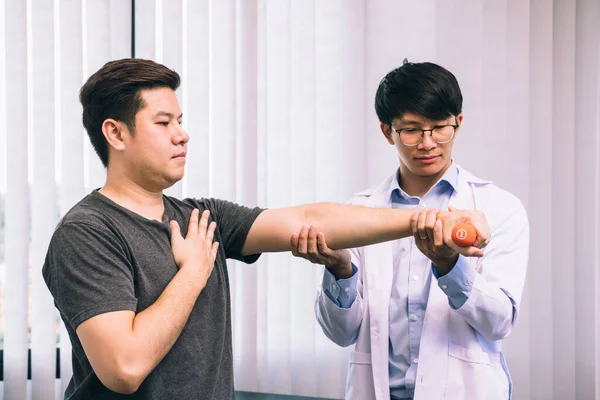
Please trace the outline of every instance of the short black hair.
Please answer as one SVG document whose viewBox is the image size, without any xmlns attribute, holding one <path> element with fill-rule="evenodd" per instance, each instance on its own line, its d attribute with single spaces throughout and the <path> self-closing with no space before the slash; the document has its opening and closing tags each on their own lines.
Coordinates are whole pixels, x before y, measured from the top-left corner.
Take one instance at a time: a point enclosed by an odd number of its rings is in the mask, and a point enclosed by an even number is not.
<svg viewBox="0 0 600 400">
<path fill-rule="evenodd" d="M 79 97 L 83 108 L 83 124 L 87 132 L 93 147 L 106 168 L 108 164 L 108 144 L 102 132 L 102 125 L 106 119 L 111 118 L 125 123 L 131 132 L 135 133 L 135 116 L 145 106 L 140 92 L 143 90 L 168 87 L 174 91 L 180 86 L 180 77 L 178 73 L 154 61 L 135 58 L 126 58 L 109 62 L 92 75 L 81 88 Z"/>
<path fill-rule="evenodd" d="M 442 120 L 454 115 L 460 114 L 462 110 L 462 96 L 460 88 L 454 75 L 444 68 L 436 64 L 428 62 L 420 63 L 410 63 L 405 60 L 404 64 L 388 73 L 381 81 L 377 90 L 375 100 L 375 109 L 380 122 L 385 124 L 390 125 L 393 119 L 399 117 L 408 112 L 421 115 L 431 120 Z"/>
</svg>

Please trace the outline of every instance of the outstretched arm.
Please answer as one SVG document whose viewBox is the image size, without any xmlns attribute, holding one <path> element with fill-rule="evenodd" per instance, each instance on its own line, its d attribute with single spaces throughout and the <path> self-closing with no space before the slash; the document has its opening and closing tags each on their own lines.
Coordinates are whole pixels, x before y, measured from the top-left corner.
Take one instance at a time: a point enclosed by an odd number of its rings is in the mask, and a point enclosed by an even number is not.
<svg viewBox="0 0 600 400">
<path fill-rule="evenodd" d="M 267 252 L 274 252 L 291 251 L 290 237 L 300 232 L 303 226 L 314 226 L 327 237 L 327 243 L 330 248 L 337 249 L 360 247 L 405 237 L 412 235 L 411 224 L 411 218 L 416 211 L 408 209 L 375 208 L 327 203 L 312 204 L 280 209 L 267 210 L 260 214 L 253 224 L 246 239 L 242 252 L 245 255 Z M 458 249 L 460 253 L 470 257 L 479 253 L 476 247 Z M 483 237 L 487 233 L 479 231 L 476 226 L 478 237 Z M 454 218 L 450 224 L 461 222 L 460 218 Z"/>
</svg>

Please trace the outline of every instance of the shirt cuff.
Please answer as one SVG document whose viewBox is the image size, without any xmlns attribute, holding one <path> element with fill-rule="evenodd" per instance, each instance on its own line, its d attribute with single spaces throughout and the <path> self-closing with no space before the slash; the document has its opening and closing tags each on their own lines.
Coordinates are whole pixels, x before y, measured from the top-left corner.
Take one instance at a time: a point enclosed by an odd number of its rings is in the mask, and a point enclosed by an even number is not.
<svg viewBox="0 0 600 400">
<path fill-rule="evenodd" d="M 448 297 L 451 305 L 455 309 L 459 309 L 467 300 L 471 292 L 476 275 L 476 271 L 463 255 L 459 255 L 457 262 L 450 272 L 440 278 L 434 265 L 433 268 L 433 273 L 436 278 L 438 278 L 438 285 Z"/>
<path fill-rule="evenodd" d="M 357 281 L 358 277 L 357 273 L 358 269 L 353 263 L 352 266 L 352 276 L 349 278 L 336 280 L 336 279 L 326 267 L 324 272 L 322 286 L 327 297 L 335 304 L 339 307 L 347 309 L 351 307 L 356 297 L 357 291 Z"/>
</svg>

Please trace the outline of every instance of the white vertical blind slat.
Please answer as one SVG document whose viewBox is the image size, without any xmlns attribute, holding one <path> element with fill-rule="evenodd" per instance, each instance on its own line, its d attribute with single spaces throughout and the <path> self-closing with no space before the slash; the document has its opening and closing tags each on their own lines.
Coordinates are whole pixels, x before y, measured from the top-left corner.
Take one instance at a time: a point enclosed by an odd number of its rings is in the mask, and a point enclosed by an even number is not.
<svg viewBox="0 0 600 400">
<path fill-rule="evenodd" d="M 135 13 L 134 17 L 135 21 L 135 57 L 147 59 L 156 59 L 156 41 L 155 32 L 157 28 L 155 13 L 156 15 L 156 5 L 158 1 L 160 1 L 162 5 L 162 0 L 138 0 L 135 3 Z"/>
<path fill-rule="evenodd" d="M 187 196 L 194 197 L 207 197 L 209 192 L 208 188 L 209 174 L 209 152 L 208 145 L 209 123 L 209 0 L 198 1 L 194 0 L 185 0 L 186 12 L 184 16 L 186 20 L 187 31 L 185 32 L 187 45 L 185 52 L 186 62 L 183 66 L 182 80 L 183 98 L 184 126 L 190 136 L 188 144 L 188 152 L 189 156 L 186 165 Z"/>
<path fill-rule="evenodd" d="M 553 10 L 550 2 L 531 2 L 531 44 L 530 63 L 530 117 L 529 136 L 530 148 L 528 169 L 530 185 L 530 198 L 529 219 L 532 229 L 530 245 L 531 251 L 528 276 L 536 278 L 529 280 L 531 314 L 529 320 L 531 333 L 529 347 L 530 357 L 536 362 L 531 364 L 531 387 L 535 389 L 531 397 L 542 399 L 552 399 L 557 385 L 553 377 L 553 366 L 559 363 L 560 357 L 554 356 L 553 339 L 552 310 L 555 302 L 552 289 L 552 274 L 548 271 L 553 262 L 550 252 L 534 251 L 547 247 L 552 241 L 551 232 L 555 227 L 552 215 L 554 204 L 552 197 L 552 141 L 548 140 L 552 127 L 552 121 L 549 117 L 553 114 L 552 103 L 553 90 L 552 79 L 553 67 L 550 61 L 553 56 L 552 42 L 553 30 Z M 544 226 L 542 230 L 535 228 Z"/>
<path fill-rule="evenodd" d="M 109 0 L 103 0 L 99 1 L 91 0 L 85 0 L 85 21 L 86 31 L 84 32 L 87 62 L 85 66 L 87 74 L 86 79 L 100 68 L 111 59 L 110 48 L 111 41 Z M 105 180 L 105 170 L 99 158 L 95 152 L 89 140 L 85 140 L 85 147 L 87 154 L 87 183 L 86 192 L 102 187 Z"/>
<path fill-rule="evenodd" d="M 4 325 L 4 399 L 9 400 L 26 398 L 28 336 L 28 316 L 29 240 L 30 217 L 28 178 L 28 148 L 27 131 L 28 127 L 27 44 L 27 17 L 26 2 L 19 0 L 5 0 L 5 12 L 6 108 L 6 116 L 17 124 L 19 134 L 7 134 L 7 186 L 5 208 L 5 247 L 6 279 L 4 305 L 5 318 Z"/>
<path fill-rule="evenodd" d="M 160 22 L 162 25 L 162 37 L 160 39 L 162 50 L 162 63 L 182 75 L 183 52 L 182 29 L 182 23 L 183 19 L 182 10 L 182 0 L 171 0 L 162 6 L 162 19 Z M 164 193 L 177 198 L 182 198 L 182 181 L 179 181 Z M 177 92 L 177 96 L 181 107 L 184 94 L 185 87 L 181 87 Z"/>
<path fill-rule="evenodd" d="M 257 169 L 258 173 L 257 182 L 257 199 L 260 206 L 267 207 L 267 193 L 269 182 L 268 177 L 267 128 L 267 86 L 266 82 L 267 78 L 266 68 L 267 64 L 267 10 L 268 0 L 258 0 L 257 18 L 258 22 L 257 43 L 257 63 L 258 67 L 257 76 Z M 261 257 L 257 263 L 256 330 L 257 328 L 256 349 L 256 380 L 253 390 L 265 392 L 269 387 L 268 364 L 268 342 L 266 333 L 268 329 L 268 315 L 267 311 L 268 293 L 267 277 L 268 273 L 266 258 Z"/>
<path fill-rule="evenodd" d="M 290 30 L 290 1 L 286 0 L 277 2 L 267 2 L 266 13 L 266 66 L 266 96 L 265 100 L 266 120 L 267 183 L 267 206 L 271 208 L 282 208 L 290 205 L 290 152 L 294 150 L 290 148 Z M 289 339 L 291 333 L 289 327 L 289 295 L 290 291 L 289 268 L 290 262 L 288 254 L 270 254 L 266 256 L 267 271 L 266 284 L 268 288 L 267 315 L 267 341 L 269 345 L 267 358 L 269 382 L 268 392 L 279 393 L 290 393 L 291 385 Z"/>
<path fill-rule="evenodd" d="M 443 1 L 436 1 L 436 56 L 433 61 L 439 64 L 453 73 L 456 77 L 459 83 L 463 97 L 463 124 L 455 141 L 452 153 L 455 160 L 462 166 L 480 176 L 486 176 L 486 161 L 487 153 L 483 151 L 472 151 L 471 149 L 484 148 L 493 131 L 495 125 L 486 120 L 486 111 L 483 107 L 484 95 L 483 89 L 484 83 L 484 61 L 486 49 L 484 45 L 484 3 L 476 0 L 469 0 L 464 3 L 464 8 L 456 7 L 451 3 Z"/>
<path fill-rule="evenodd" d="M 356 40 L 364 29 L 364 24 L 356 19 L 357 15 L 364 14 L 364 1 L 343 1 L 321 2 L 316 1 L 315 7 L 315 123 L 316 145 L 314 149 L 316 174 L 315 196 L 317 201 L 346 202 L 353 192 L 364 185 L 362 181 L 364 160 L 352 156 L 360 154 L 354 151 L 362 147 L 361 141 L 355 139 L 354 129 L 360 129 L 362 117 L 351 113 L 363 106 L 364 88 L 362 81 L 364 77 L 364 66 L 363 47 L 360 40 Z M 323 335 L 317 335 L 316 340 L 316 352 L 321 355 L 317 363 L 319 393 L 326 397 L 335 397 L 340 395 L 345 387 L 346 369 L 349 349 L 344 349 L 334 344 Z M 309 297 L 310 301 L 314 301 L 314 295 Z"/>
<path fill-rule="evenodd" d="M 237 154 L 238 150 L 235 141 L 235 131 L 237 112 L 235 108 L 235 90 L 236 84 L 235 77 L 236 73 L 235 66 L 235 33 L 236 29 L 235 16 L 235 0 L 211 0 L 210 7 L 210 31 L 209 58 L 210 66 L 209 95 L 210 151 L 209 155 L 210 165 L 210 196 L 228 199 L 235 199 L 236 181 L 235 177 Z"/>
<path fill-rule="evenodd" d="M 131 26 L 132 18 L 131 1 L 115 0 L 109 0 L 108 9 L 110 14 L 109 20 L 111 59 L 117 59 L 129 57 L 131 56 L 131 45 L 132 39 L 131 35 L 132 31 Z"/>
<path fill-rule="evenodd" d="M 529 3 L 518 0 L 510 0 L 508 4 L 507 39 L 507 61 L 506 72 L 507 80 L 506 95 L 507 107 L 506 111 L 508 116 L 506 128 L 506 139 L 510 146 L 511 160 L 506 165 L 512 177 L 528 170 L 529 147 L 530 143 L 528 139 L 529 129 L 529 88 L 530 42 L 529 38 L 530 22 L 530 15 Z M 530 374 L 530 358 L 523 359 L 524 349 L 529 348 L 529 315 L 530 311 L 529 290 L 527 283 L 523 295 L 517 327 L 504 343 L 505 356 L 510 369 L 514 384 L 514 392 L 515 399 L 529 399 L 531 395 Z M 529 203 L 529 176 L 524 179 L 510 179 L 511 187 L 528 209 Z"/>
<path fill-rule="evenodd" d="M 575 228 L 573 233 L 574 241 L 574 263 L 577 267 L 574 272 L 575 329 L 574 334 L 575 377 L 576 399 L 600 398 L 600 261 L 598 257 L 599 244 L 600 212 L 598 206 L 600 198 L 600 34 L 600 3 L 591 1 L 577 1 L 575 13 L 575 53 L 574 86 L 575 90 L 574 103 L 574 148 Z"/>
<path fill-rule="evenodd" d="M 33 130 L 33 160 L 32 207 L 31 211 L 32 221 L 31 282 L 31 331 L 32 399 L 51 399 L 54 391 L 55 381 L 55 369 L 50 367 L 56 363 L 56 311 L 50 294 L 46 286 L 41 273 L 47 246 L 56 223 L 57 211 L 57 202 L 55 186 L 55 117 L 54 68 L 55 64 L 54 41 L 54 5 L 52 0 L 32 2 L 32 53 L 33 117 L 31 129 Z"/>
<path fill-rule="evenodd" d="M 575 59 L 576 27 L 575 2 L 565 2 L 555 1 L 553 5 L 552 66 L 552 147 L 552 223 L 557 228 L 552 230 L 552 270 L 554 299 L 552 319 L 553 329 L 553 354 L 560 354 L 560 362 L 553 365 L 553 382 L 562 382 L 554 388 L 554 398 L 570 398 L 576 393 L 575 380 L 575 290 L 575 270 L 563 267 L 575 261 L 574 245 L 576 240 L 575 233 L 575 211 L 574 206 L 575 182 L 573 178 L 575 174 L 575 101 Z M 560 296 L 559 301 L 556 294 Z"/>
<path fill-rule="evenodd" d="M 257 115 L 257 25 L 258 21 L 257 8 L 257 0 L 236 0 L 236 61 L 236 83 L 236 142 L 243 151 L 239 153 L 236 169 L 236 201 L 250 207 L 257 205 Z M 235 278 L 238 283 L 232 291 L 234 348 L 234 367 L 235 387 L 239 390 L 249 390 L 255 387 L 257 377 L 256 368 L 256 345 L 258 333 L 255 313 L 257 298 L 257 267 L 235 264 Z"/>
<path fill-rule="evenodd" d="M 294 0 L 290 1 L 290 30 L 289 37 L 290 59 L 290 123 L 290 201 L 292 205 L 316 202 L 316 167 L 314 150 L 318 142 L 318 136 L 315 130 L 315 71 L 313 67 L 315 60 L 315 1 Z M 316 294 L 317 284 L 321 277 L 323 268 L 307 263 L 302 259 L 290 258 L 290 266 L 289 279 L 291 283 L 289 294 L 290 298 L 290 339 L 288 345 L 290 349 L 290 371 L 292 378 L 291 394 L 314 396 L 318 394 L 317 385 L 317 355 L 315 347 L 316 337 L 322 333 L 315 320 L 312 299 Z"/>
<path fill-rule="evenodd" d="M 84 163 L 83 153 L 84 143 L 88 141 L 81 123 L 82 108 L 79 102 L 78 94 L 83 81 L 83 42 L 82 9 L 81 0 L 64 0 L 59 2 L 60 56 L 60 84 L 56 86 L 60 93 L 60 106 L 61 110 L 58 133 L 61 137 L 61 150 L 60 169 L 61 183 L 59 192 L 60 206 L 60 215 L 62 216 L 85 195 L 84 176 L 84 171 L 82 167 Z M 61 321 L 60 336 L 60 359 L 61 393 L 64 393 L 72 374 L 71 351 L 71 342 L 63 323 Z"/>
</svg>

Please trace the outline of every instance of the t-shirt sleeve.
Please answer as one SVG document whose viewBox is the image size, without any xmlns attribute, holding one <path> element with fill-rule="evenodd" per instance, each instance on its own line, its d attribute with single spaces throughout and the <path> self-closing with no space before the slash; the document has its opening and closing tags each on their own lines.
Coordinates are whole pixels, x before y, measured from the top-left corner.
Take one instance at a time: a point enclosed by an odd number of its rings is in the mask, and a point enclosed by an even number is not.
<svg viewBox="0 0 600 400">
<path fill-rule="evenodd" d="M 245 256 L 242 255 L 242 249 L 244 245 L 249 231 L 257 217 L 264 209 L 258 207 L 254 208 L 245 207 L 229 201 L 214 199 L 206 199 L 206 203 L 216 223 L 220 233 L 222 243 L 220 245 L 224 247 L 225 253 L 227 258 L 235 259 L 250 264 L 256 261 L 260 256 L 260 254 Z"/>
<path fill-rule="evenodd" d="M 44 278 L 59 310 L 75 330 L 85 320 L 103 313 L 127 310 L 136 312 L 137 302 L 133 280 L 133 270 L 124 246 L 115 233 L 104 227 L 83 223 L 69 223 L 60 226 L 54 233 L 47 253 L 43 272 Z"/>
</svg>

